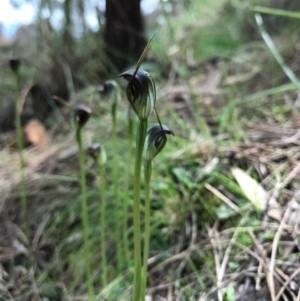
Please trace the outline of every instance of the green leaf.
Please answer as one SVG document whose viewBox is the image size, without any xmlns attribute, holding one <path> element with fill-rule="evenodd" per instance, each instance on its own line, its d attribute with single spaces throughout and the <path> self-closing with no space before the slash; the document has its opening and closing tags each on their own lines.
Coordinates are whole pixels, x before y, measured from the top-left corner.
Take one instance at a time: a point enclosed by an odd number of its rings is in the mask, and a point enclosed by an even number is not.
<svg viewBox="0 0 300 301">
<path fill-rule="evenodd" d="M 226 289 L 226 301 L 233 301 L 235 298 L 235 291 L 233 287 L 232 286 L 228 286 Z"/>
<path fill-rule="evenodd" d="M 267 194 L 263 187 L 254 179 L 245 172 L 242 170 L 238 168 L 232 168 L 231 171 L 234 177 L 247 198 L 250 200 L 257 210 L 261 211 L 265 210 L 267 202 Z"/>
</svg>

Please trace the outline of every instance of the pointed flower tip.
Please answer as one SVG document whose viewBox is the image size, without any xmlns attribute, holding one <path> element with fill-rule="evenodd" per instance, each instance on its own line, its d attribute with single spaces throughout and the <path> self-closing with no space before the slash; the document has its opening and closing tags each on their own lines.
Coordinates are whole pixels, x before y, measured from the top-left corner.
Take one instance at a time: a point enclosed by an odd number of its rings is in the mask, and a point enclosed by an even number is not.
<svg viewBox="0 0 300 301">
<path fill-rule="evenodd" d="M 74 116 L 74 120 L 79 129 L 83 128 L 88 121 L 90 117 L 92 112 L 90 108 L 84 105 L 81 104 L 76 106 Z"/>
<path fill-rule="evenodd" d="M 148 127 L 147 132 L 144 148 L 144 151 L 143 156 L 145 160 L 151 160 L 162 150 L 165 145 L 167 141 L 167 135 L 174 135 L 174 134 L 167 126 L 158 124 L 159 123 L 155 123 Z"/>
<path fill-rule="evenodd" d="M 148 118 L 154 108 L 156 100 L 156 90 L 154 81 L 149 73 L 143 70 L 138 70 L 137 72 L 133 68 L 133 70 L 126 71 L 117 76 L 122 77 L 129 82 L 128 83 L 126 89 L 126 93 L 128 100 L 133 107 L 134 111 L 135 111 L 139 118 L 144 120 Z M 132 79 L 132 78 L 135 73 L 136 72 L 136 76 Z"/>
</svg>

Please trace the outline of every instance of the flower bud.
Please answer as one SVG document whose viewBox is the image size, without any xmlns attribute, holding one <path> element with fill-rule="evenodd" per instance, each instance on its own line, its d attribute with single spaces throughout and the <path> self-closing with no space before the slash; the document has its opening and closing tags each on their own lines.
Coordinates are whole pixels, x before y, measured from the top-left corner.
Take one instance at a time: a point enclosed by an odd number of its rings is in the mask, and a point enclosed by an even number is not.
<svg viewBox="0 0 300 301">
<path fill-rule="evenodd" d="M 151 160 L 162 150 L 165 145 L 167 141 L 167 134 L 171 134 L 174 135 L 174 134 L 167 126 L 158 124 L 159 123 L 155 123 L 148 127 L 145 142 L 143 156 L 145 160 Z"/>
<path fill-rule="evenodd" d="M 89 119 L 91 114 L 91 109 L 88 107 L 84 105 L 80 104 L 81 105 L 77 105 L 77 106 L 75 109 L 74 119 L 76 126 L 78 126 L 79 129 L 83 128 Z"/>
<path fill-rule="evenodd" d="M 20 64 L 21 64 L 20 59 L 16 58 L 12 58 L 9 60 L 9 64 L 12 71 L 17 74 L 19 72 Z"/>
<path fill-rule="evenodd" d="M 93 144 L 89 147 L 87 151 L 88 152 L 88 156 L 89 154 L 94 160 L 96 162 L 98 161 L 101 150 L 101 146 L 100 143 L 95 143 Z"/>
<path fill-rule="evenodd" d="M 87 151 L 90 156 L 92 157 L 95 162 L 99 162 L 101 164 L 105 164 L 107 159 L 105 150 L 104 149 L 101 145 L 100 143 L 94 143 L 89 147 Z"/>
<path fill-rule="evenodd" d="M 155 84 L 152 78 L 149 73 L 143 70 L 138 70 L 134 78 L 131 77 L 135 74 L 135 70 L 129 70 L 119 75 L 118 77 L 124 77 L 128 82 L 126 90 L 127 97 L 134 110 L 140 119 L 144 120 L 148 118 L 154 108 L 156 100 L 156 93 Z"/>
<path fill-rule="evenodd" d="M 112 101 L 112 105 L 116 105 L 120 100 L 120 94 L 118 85 L 116 81 L 112 80 L 106 80 L 103 85 L 98 87 L 98 92 L 104 96 L 106 96 Z"/>
</svg>

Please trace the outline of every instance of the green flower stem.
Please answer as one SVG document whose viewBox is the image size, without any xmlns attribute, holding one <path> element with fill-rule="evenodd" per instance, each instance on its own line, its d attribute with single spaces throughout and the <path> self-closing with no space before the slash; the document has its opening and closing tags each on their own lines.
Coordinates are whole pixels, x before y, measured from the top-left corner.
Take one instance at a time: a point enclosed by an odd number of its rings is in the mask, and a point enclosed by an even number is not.
<svg viewBox="0 0 300 301">
<path fill-rule="evenodd" d="M 145 190 L 145 226 L 144 233 L 145 237 L 144 237 L 143 268 L 142 275 L 141 296 L 141 301 L 145 300 L 146 293 L 147 279 L 147 274 L 149 253 L 150 235 L 150 185 L 152 170 L 152 160 L 145 160 L 144 163 L 144 168 Z"/>
<path fill-rule="evenodd" d="M 27 219 L 27 202 L 26 195 L 25 176 L 24 167 L 23 144 L 23 135 L 22 131 L 21 118 L 20 103 L 19 99 L 20 95 L 20 77 L 19 70 L 15 72 L 14 72 L 16 79 L 16 89 L 15 112 L 15 123 L 17 139 L 17 146 L 20 163 L 20 176 L 21 174 L 20 188 L 21 210 L 22 220 L 25 230 L 24 230 L 27 237 L 29 240 L 29 227 Z"/>
<path fill-rule="evenodd" d="M 114 156 L 113 163 L 113 174 L 114 196 L 115 230 L 115 237 L 117 248 L 117 272 L 120 273 L 123 264 L 122 257 L 122 250 L 121 248 L 122 244 L 118 243 L 121 241 L 120 232 L 120 227 L 119 204 L 119 184 L 118 165 L 117 142 L 117 137 L 116 130 L 117 122 L 116 115 L 117 103 L 113 104 L 111 109 L 112 121 L 112 138 L 113 158 Z"/>
<path fill-rule="evenodd" d="M 134 216 L 134 259 L 135 263 L 134 286 L 134 296 L 133 301 L 140 301 L 141 285 L 141 239 L 140 208 L 140 190 L 141 174 L 142 158 L 143 150 L 147 128 L 147 119 L 139 119 L 137 131 L 136 150 L 135 166 L 134 175 L 134 206 L 133 210 Z"/>
<path fill-rule="evenodd" d="M 127 267 L 130 261 L 130 252 L 128 234 L 128 198 L 124 197 L 126 198 L 123 201 L 123 234 L 125 251 L 126 267 Z M 133 139 L 133 120 L 129 117 L 128 124 L 128 151 L 127 166 L 131 166 L 132 162 Z M 125 188 L 127 192 L 125 195 L 128 196 L 129 194 L 130 178 L 130 168 L 126 168 L 126 178 L 125 176 L 126 181 Z"/>
<path fill-rule="evenodd" d="M 104 166 L 102 161 L 101 163 L 101 159 L 98 159 L 97 162 L 99 174 L 99 181 L 100 181 L 99 185 L 100 193 L 99 191 L 100 197 L 100 213 L 101 219 L 100 223 L 101 237 L 101 251 L 102 255 L 101 257 L 102 263 L 101 261 L 102 267 L 102 286 L 105 287 L 107 286 L 107 268 L 106 247 L 105 235 L 106 225 L 106 205 L 105 192 L 106 186 L 105 188 L 104 171 Z"/>
<path fill-rule="evenodd" d="M 81 194 L 82 192 L 82 208 L 81 208 L 83 227 L 84 249 L 84 256 L 86 268 L 86 273 L 88 289 L 89 300 L 93 300 L 94 293 L 93 288 L 91 269 L 90 256 L 89 232 L 88 210 L 87 203 L 87 196 L 86 177 L 85 173 L 84 154 L 82 143 L 82 134 L 81 127 L 77 125 L 76 132 L 76 138 L 78 146 L 78 150 L 80 170 Z"/>
</svg>

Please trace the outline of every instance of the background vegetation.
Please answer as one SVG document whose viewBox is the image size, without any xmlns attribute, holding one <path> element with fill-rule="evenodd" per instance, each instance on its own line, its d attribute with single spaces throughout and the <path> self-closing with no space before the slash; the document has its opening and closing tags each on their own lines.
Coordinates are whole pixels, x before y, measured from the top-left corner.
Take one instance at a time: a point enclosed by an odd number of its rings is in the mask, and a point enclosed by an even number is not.
<svg viewBox="0 0 300 301">
<path fill-rule="evenodd" d="M 94 300 L 131 300 L 133 277 L 133 165 L 135 145 L 130 146 L 129 121 L 133 122 L 134 136 L 137 120 L 128 118 L 128 102 L 125 95 L 125 82 L 118 79 L 122 99 L 117 103 L 115 132 L 111 112 L 113 102 L 103 91 L 104 82 L 116 78 L 119 72 L 135 66 L 146 41 L 156 32 L 151 48 L 141 68 L 148 71 L 155 81 L 157 92 L 157 109 L 163 122 L 174 132 L 161 154 L 154 160 L 151 187 L 151 232 L 147 295 L 154 300 L 300 300 L 299 237 L 299 119 L 300 5 L 299 1 L 212 0 L 160 1 L 153 13 L 145 16 L 143 47 L 132 50 L 134 54 L 119 65 L 110 60 L 105 37 L 105 12 L 96 7 L 93 13 L 98 17 L 99 30 L 93 31 L 86 24 L 84 1 L 41 1 L 34 2 L 38 14 L 34 24 L 20 27 L 13 42 L 1 39 L 0 69 L 1 127 L 0 198 L 0 300 L 89 300 L 82 228 L 80 175 L 73 117 L 76 104 L 84 104 L 92 109 L 91 117 L 83 132 L 90 246 L 91 274 Z M 8 62 L 12 57 L 21 59 L 19 100 L 22 108 L 21 119 L 23 144 L 25 188 L 27 207 L 25 219 L 22 215 L 20 196 L 21 182 L 15 122 L 16 81 Z M 102 148 L 102 172 L 86 150 L 94 143 L 100 143 Z M 102 233 L 105 237 L 107 283 L 103 285 L 103 253 L 101 242 Z M 51 24 L 51 13 L 62 13 L 61 24 Z M 106 227 L 100 224 L 105 199 Z M 122 42 L 117 56 L 127 46 Z M 145 198 L 142 188 L 141 202 Z"/>
</svg>

